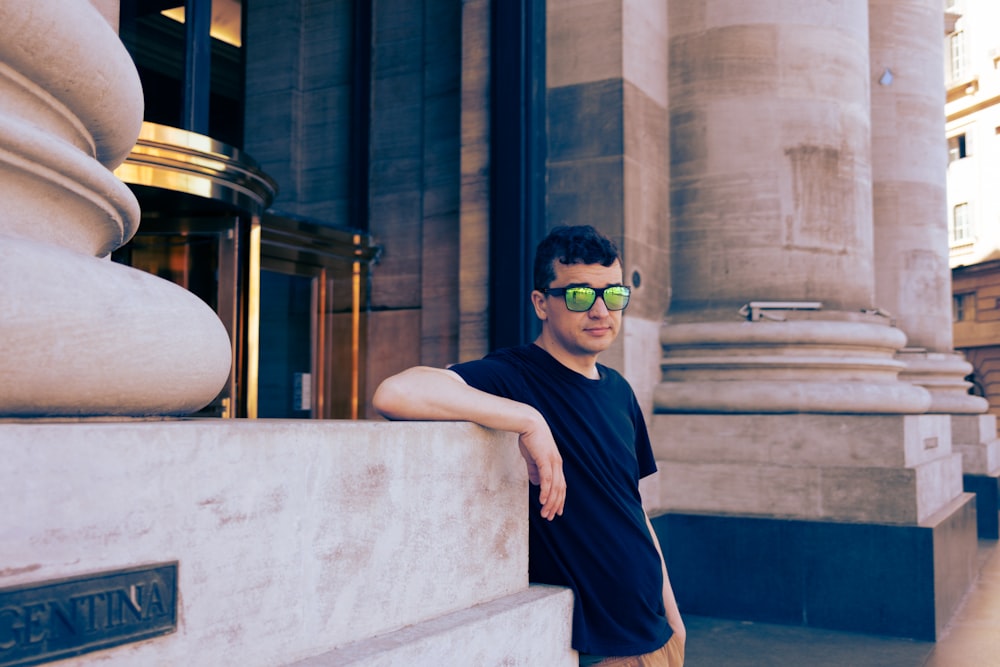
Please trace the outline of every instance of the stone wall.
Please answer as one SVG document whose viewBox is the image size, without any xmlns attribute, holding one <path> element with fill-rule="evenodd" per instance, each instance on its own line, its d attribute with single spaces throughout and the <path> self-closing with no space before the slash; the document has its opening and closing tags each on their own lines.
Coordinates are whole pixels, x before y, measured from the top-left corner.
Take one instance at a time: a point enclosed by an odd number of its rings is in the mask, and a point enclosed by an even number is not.
<svg viewBox="0 0 1000 667">
<path fill-rule="evenodd" d="M 64 664 L 155 664 L 272 666 L 289 664 L 442 665 L 447 664 L 576 665 L 570 642 L 571 592 L 527 586 L 527 502 L 525 470 L 512 437 L 465 424 L 337 422 L 171 420 L 114 422 L 9 422 L 0 424 L 0 505 L 8 509 L 0 526 L 0 589 L 157 563 L 177 561 L 177 628 L 164 636 L 83 655 Z M 7 652 L 25 648 L 25 634 L 16 649 L 6 646 L 16 625 L 1 624 L 0 663 Z M 36 614 L 31 635 L 37 645 L 47 640 L 44 619 Z"/>
</svg>

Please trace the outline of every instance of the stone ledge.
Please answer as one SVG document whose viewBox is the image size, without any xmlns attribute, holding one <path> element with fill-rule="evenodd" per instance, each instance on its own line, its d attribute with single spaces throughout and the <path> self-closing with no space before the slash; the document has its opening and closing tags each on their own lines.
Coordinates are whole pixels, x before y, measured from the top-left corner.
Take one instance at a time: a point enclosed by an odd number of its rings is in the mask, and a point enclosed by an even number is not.
<svg viewBox="0 0 1000 667">
<path fill-rule="evenodd" d="M 397 423 L 271 420 L 181 420 L 160 422 L 0 423 L 0 505 L 14 509 L 0 525 L 0 589 L 164 561 L 178 561 L 178 630 L 170 635 L 81 656 L 74 664 L 130 665 L 147 663 L 273 667 L 527 589 L 527 477 L 513 436 L 461 423 Z"/>
<path fill-rule="evenodd" d="M 794 414 L 654 414 L 649 425 L 657 458 L 673 461 L 705 461 L 747 464 L 764 463 L 787 465 L 858 467 L 906 467 L 926 462 L 951 452 L 952 434 L 948 415 L 879 415 L 798 413 Z"/>
<path fill-rule="evenodd" d="M 658 461 L 659 477 L 656 498 L 646 498 L 649 506 L 681 512 L 736 513 L 778 518 L 844 521 L 863 521 L 892 524 L 914 524 L 932 515 L 962 492 L 961 459 L 956 453 L 912 468 L 790 466 L 755 464 Z"/>
<path fill-rule="evenodd" d="M 343 647 L 319 656 L 296 662 L 288 667 L 338 667 L 342 665 L 363 665 L 367 667 L 439 667 L 443 665 L 481 665 L 574 667 L 578 664 L 577 655 L 570 647 L 571 638 L 572 592 L 566 589 L 544 586 L 532 586 L 528 590 L 402 629 L 393 633 Z"/>
</svg>

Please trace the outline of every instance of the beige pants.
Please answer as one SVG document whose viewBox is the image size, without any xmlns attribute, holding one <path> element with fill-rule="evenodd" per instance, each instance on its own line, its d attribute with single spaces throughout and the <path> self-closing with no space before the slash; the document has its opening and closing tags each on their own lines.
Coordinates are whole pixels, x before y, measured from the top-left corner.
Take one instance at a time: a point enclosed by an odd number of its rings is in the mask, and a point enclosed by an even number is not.
<svg viewBox="0 0 1000 667">
<path fill-rule="evenodd" d="M 683 667 L 684 659 L 684 647 L 676 636 L 672 636 L 670 640 L 660 649 L 644 655 L 627 657 L 609 657 L 595 665 L 602 667 Z"/>
</svg>

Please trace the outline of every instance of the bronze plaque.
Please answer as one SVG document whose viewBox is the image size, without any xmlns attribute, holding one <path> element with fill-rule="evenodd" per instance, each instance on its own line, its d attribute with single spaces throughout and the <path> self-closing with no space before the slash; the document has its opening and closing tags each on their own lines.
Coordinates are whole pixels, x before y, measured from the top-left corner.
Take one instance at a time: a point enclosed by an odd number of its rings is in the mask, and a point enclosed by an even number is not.
<svg viewBox="0 0 1000 667">
<path fill-rule="evenodd" d="M 29 584 L 0 590 L 0 667 L 8 667 L 39 664 L 176 631 L 177 562 L 142 567 L 111 571 L 85 576 Z"/>
</svg>

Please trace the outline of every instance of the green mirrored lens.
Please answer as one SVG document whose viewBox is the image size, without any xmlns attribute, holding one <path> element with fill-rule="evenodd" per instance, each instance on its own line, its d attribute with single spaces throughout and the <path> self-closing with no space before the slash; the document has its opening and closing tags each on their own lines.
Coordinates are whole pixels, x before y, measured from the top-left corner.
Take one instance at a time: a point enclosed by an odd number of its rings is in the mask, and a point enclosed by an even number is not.
<svg viewBox="0 0 1000 667">
<path fill-rule="evenodd" d="M 629 288 L 625 286 L 614 286 L 606 288 L 603 293 L 603 298 L 608 309 L 613 311 L 622 310 L 627 306 L 629 300 L 630 292 Z"/>
<path fill-rule="evenodd" d="M 565 296 L 565 301 L 568 309 L 577 312 L 589 310 L 594 304 L 597 295 L 594 289 L 587 287 L 575 287 L 566 289 Z"/>
</svg>

